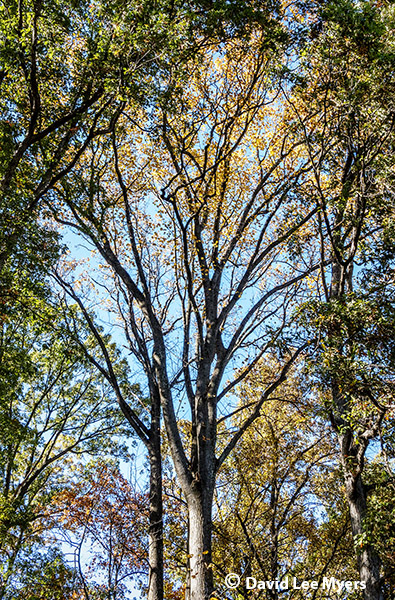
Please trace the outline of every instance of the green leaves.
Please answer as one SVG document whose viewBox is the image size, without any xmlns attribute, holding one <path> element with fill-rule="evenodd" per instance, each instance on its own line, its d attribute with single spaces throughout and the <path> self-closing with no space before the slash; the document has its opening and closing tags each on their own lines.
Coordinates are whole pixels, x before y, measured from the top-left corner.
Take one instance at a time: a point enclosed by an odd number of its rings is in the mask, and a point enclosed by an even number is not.
<svg viewBox="0 0 395 600">
<path fill-rule="evenodd" d="M 15 577 L 13 580 L 13 589 L 9 590 L 5 589 L 2 596 L 4 600 L 41 600 L 44 598 L 47 600 L 71 600 L 76 597 L 76 593 L 81 593 L 81 583 L 78 575 L 75 570 L 67 564 L 61 552 L 57 547 L 49 549 L 45 554 L 37 550 L 24 553 L 19 557 L 15 565 Z"/>
<path fill-rule="evenodd" d="M 381 15 L 378 6 L 369 1 L 365 1 L 356 3 L 349 0 L 342 0 L 327 3 L 322 12 L 322 17 L 325 22 L 335 27 L 346 45 L 351 43 L 357 51 L 362 54 L 369 53 L 369 59 L 371 60 L 377 57 L 377 52 L 382 46 L 382 39 L 385 32 L 385 25 L 381 19 Z"/>
<path fill-rule="evenodd" d="M 381 298 L 374 299 L 355 293 L 339 299 L 333 299 L 327 303 L 312 302 L 305 304 L 302 313 L 302 320 L 317 341 L 311 352 L 310 364 L 312 365 L 314 375 L 325 385 L 330 385 L 335 377 L 342 390 L 356 398 L 367 395 L 369 388 L 370 393 L 374 390 L 386 389 L 385 381 L 389 373 L 395 366 L 395 348 L 394 344 L 395 328 L 395 309 L 392 303 Z"/>
<path fill-rule="evenodd" d="M 70 333 L 69 324 L 77 317 L 61 303 L 48 304 L 48 299 L 34 298 L 37 312 L 31 307 L 24 307 L 20 314 L 10 311 L 0 327 L 0 425 L 2 432 L 0 448 L 0 524 L 2 545 L 0 549 L 4 565 L 3 582 L 7 589 L 7 582 L 13 571 L 13 563 L 22 548 L 30 546 L 37 538 L 34 532 L 43 508 L 68 476 L 65 471 L 72 466 L 73 456 L 81 453 L 92 454 L 125 454 L 125 449 L 118 437 L 121 432 L 121 417 L 111 388 L 100 374 L 91 366 L 79 345 Z M 125 365 L 119 365 L 120 372 L 124 371 Z M 80 321 L 77 327 L 84 328 Z"/>
</svg>

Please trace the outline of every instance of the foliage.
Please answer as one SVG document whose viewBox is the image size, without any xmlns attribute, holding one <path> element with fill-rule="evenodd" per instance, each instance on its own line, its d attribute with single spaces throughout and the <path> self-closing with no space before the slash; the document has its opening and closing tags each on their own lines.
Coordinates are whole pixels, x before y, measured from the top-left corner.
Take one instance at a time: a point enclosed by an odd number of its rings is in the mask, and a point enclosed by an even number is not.
<svg viewBox="0 0 395 600">
<path fill-rule="evenodd" d="M 160 460 L 161 409 L 178 483 L 167 484 L 168 500 L 165 524 L 178 545 L 167 562 L 186 583 L 166 584 L 168 596 L 180 596 L 183 586 L 194 600 L 209 597 L 220 569 L 259 570 L 269 579 L 287 573 L 303 576 L 326 572 L 337 558 L 344 577 L 356 577 L 355 563 L 368 582 L 367 599 L 381 600 L 381 562 L 390 587 L 393 567 L 392 462 L 394 374 L 394 117 L 395 13 L 391 3 L 379 1 L 278 2 L 174 1 L 72 0 L 31 0 L 0 4 L 0 74 L 1 204 L 0 221 L 1 310 L 0 417 L 4 432 L 0 463 L 3 482 L 1 510 L 2 542 L 8 566 L 3 578 L 17 577 L 21 594 L 25 584 L 15 570 L 21 556 L 43 540 L 43 511 L 50 501 L 57 502 L 64 527 L 79 552 L 89 538 L 95 555 L 89 568 L 80 561 L 81 579 L 54 557 L 53 577 L 87 587 L 92 595 L 124 593 L 122 578 L 145 566 L 145 504 L 113 468 L 103 465 L 65 487 L 72 453 L 105 453 L 119 423 L 114 398 L 148 450 L 152 476 L 156 464 L 156 481 L 150 492 L 149 534 L 162 525 Z M 78 232 L 104 263 L 84 276 L 123 326 L 125 361 L 85 304 L 84 285 L 57 274 L 57 279 L 82 311 L 52 301 L 42 273 L 49 270 L 59 252 L 57 235 L 37 219 L 45 197 L 45 218 Z M 385 458 L 373 460 L 371 443 L 381 438 Z M 109 577 L 107 588 L 91 576 L 94 566 Z M 332 457 L 337 437 L 340 464 Z M 246 541 L 249 556 L 240 546 L 237 536 Z M 261 536 L 269 541 L 267 548 L 258 547 Z M 357 562 L 350 561 L 352 538 Z M 137 397 L 139 410 L 127 401 Z M 124 523 L 133 516 L 136 528 Z M 217 542 L 212 552 L 211 531 Z"/>
<path fill-rule="evenodd" d="M 1 598 L 5 600 L 78 600 L 83 598 L 81 584 L 77 574 L 66 562 L 62 553 L 56 548 L 46 549 L 44 554 L 43 548 L 38 544 L 38 548 L 20 553 L 14 566 L 14 575 L 12 579 L 12 588 L 2 593 Z"/>
<path fill-rule="evenodd" d="M 389 594 L 395 583 L 394 578 L 395 554 L 395 521 L 394 488 L 394 481 L 393 468 L 389 465 L 393 464 L 393 460 L 383 460 L 383 456 L 379 457 L 368 466 L 365 479 L 370 491 L 368 509 L 364 532 L 359 541 L 360 546 L 366 543 L 371 543 L 375 548 L 382 560 L 387 589 Z"/>
<path fill-rule="evenodd" d="M 115 465 L 108 464 L 103 461 L 96 461 L 74 472 L 73 482 L 64 487 L 52 500 L 48 511 L 55 528 L 52 534 L 59 540 L 66 541 L 73 550 L 76 563 L 85 587 L 90 590 L 93 598 L 124 598 L 132 581 L 136 588 L 142 586 L 148 572 L 147 559 L 147 546 L 148 504 L 146 495 L 136 492 Z"/>
<path fill-rule="evenodd" d="M 354 410 L 350 412 L 350 419 L 367 416 L 366 411 L 380 409 L 392 403 L 392 373 L 394 365 L 395 349 L 393 342 L 395 330 L 395 314 L 393 304 L 384 298 L 352 293 L 339 299 L 333 299 L 327 303 L 312 302 L 303 308 L 303 320 L 312 331 L 317 340 L 315 350 L 310 362 L 314 374 L 324 387 L 330 385 L 335 374 L 338 380 L 339 390 L 354 406 Z"/>
<path fill-rule="evenodd" d="M 296 577 L 300 580 L 321 579 L 336 572 L 336 577 L 345 579 L 357 577 L 350 563 L 351 539 L 343 535 L 348 526 L 343 497 L 339 489 L 340 477 L 334 440 L 320 416 L 313 398 L 307 393 L 300 371 L 295 370 L 285 383 L 277 389 L 276 397 L 266 402 L 262 414 L 248 430 L 232 455 L 221 470 L 216 503 L 214 564 L 220 590 L 223 577 L 229 572 L 240 573 L 243 578 L 252 575 L 257 579 L 270 581 Z M 257 391 L 271 376 L 272 366 L 260 363 L 243 383 L 240 390 L 240 408 L 257 399 Z M 265 591 L 263 597 L 276 597 L 277 592 Z M 249 592 L 239 588 L 238 593 L 247 598 Z"/>
<path fill-rule="evenodd" d="M 115 441 L 113 436 L 120 432 L 120 417 L 109 386 L 92 368 L 76 342 L 70 337 L 62 311 L 67 309 L 58 303 L 52 306 L 39 298 L 33 298 L 34 304 L 7 318 L 2 324 L 0 342 L 0 421 L 3 434 L 0 448 L 1 500 L 0 524 L 3 586 L 12 575 L 13 566 L 19 552 L 35 543 L 42 533 L 41 513 L 58 487 L 62 486 L 72 463 L 72 457 L 84 452 L 90 454 L 121 451 L 122 445 Z"/>
<path fill-rule="evenodd" d="M 238 7 L 217 0 L 208 8 L 204 1 L 188 2 L 126 2 L 122 0 L 74 1 L 28 0 L 23 2 L 3 0 L 0 4 L 0 221 L 0 270 L 18 243 L 18 239 L 34 227 L 40 209 L 39 200 L 72 169 L 95 138 L 110 134 L 127 100 L 148 105 L 157 96 L 165 98 L 181 89 L 185 60 L 197 55 L 210 38 L 246 34 L 246 23 L 267 21 L 267 11 L 258 10 L 253 1 L 238 2 Z"/>
</svg>

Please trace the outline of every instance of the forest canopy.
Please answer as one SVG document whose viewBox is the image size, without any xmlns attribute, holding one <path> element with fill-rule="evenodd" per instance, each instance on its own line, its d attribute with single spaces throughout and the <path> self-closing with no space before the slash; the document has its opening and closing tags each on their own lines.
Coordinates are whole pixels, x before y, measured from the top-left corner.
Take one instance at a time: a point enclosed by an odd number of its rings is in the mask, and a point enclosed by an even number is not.
<svg viewBox="0 0 395 600">
<path fill-rule="evenodd" d="M 395 362 L 394 231 L 395 11 L 389 1 L 351 0 L 276 2 L 259 0 L 167 2 L 0 0 L 0 226 L 0 598 L 6 600 L 227 599 L 330 598 L 381 600 L 393 598 L 395 584 L 394 455 Z"/>
</svg>

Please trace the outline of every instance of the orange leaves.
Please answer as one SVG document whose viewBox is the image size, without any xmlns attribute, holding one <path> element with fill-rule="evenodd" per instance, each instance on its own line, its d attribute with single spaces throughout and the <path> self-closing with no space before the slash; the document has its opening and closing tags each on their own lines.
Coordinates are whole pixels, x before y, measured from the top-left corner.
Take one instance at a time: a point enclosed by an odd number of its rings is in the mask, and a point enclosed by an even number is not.
<svg viewBox="0 0 395 600">
<path fill-rule="evenodd" d="M 94 512 L 96 522 L 101 522 L 104 527 L 112 525 L 118 527 L 125 527 L 124 520 L 142 524 L 147 516 L 146 498 L 141 494 L 136 493 L 128 482 L 120 473 L 118 468 L 100 461 L 96 464 L 84 470 L 81 466 L 78 470 L 80 477 L 73 486 L 65 489 L 56 497 L 56 505 L 61 508 L 63 521 L 74 527 L 86 526 L 93 517 Z M 123 507 L 122 512 L 119 508 Z"/>
<path fill-rule="evenodd" d="M 145 570 L 147 557 L 146 536 L 148 517 L 147 499 L 143 494 L 136 492 L 116 467 L 99 461 L 86 467 L 79 467 L 75 472 L 77 476 L 74 482 L 55 497 L 51 505 L 52 519 L 56 523 L 60 538 L 76 548 L 76 552 L 80 557 L 82 550 L 87 559 L 81 567 L 88 582 L 96 581 L 98 572 L 103 573 L 115 588 L 123 578 L 131 577 L 136 571 L 140 573 Z"/>
</svg>

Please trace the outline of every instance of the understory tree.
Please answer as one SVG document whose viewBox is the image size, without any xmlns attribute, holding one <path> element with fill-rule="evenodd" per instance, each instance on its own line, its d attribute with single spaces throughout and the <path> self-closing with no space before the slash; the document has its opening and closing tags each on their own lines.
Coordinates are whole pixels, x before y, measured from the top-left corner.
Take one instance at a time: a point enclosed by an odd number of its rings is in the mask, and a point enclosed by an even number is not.
<svg viewBox="0 0 395 600">
<path fill-rule="evenodd" d="M 347 506 L 342 489 L 342 481 L 335 438 L 315 397 L 311 392 L 300 361 L 272 398 L 266 401 L 262 413 L 248 429 L 218 474 L 213 506 L 213 568 L 215 575 L 215 590 L 213 596 L 239 599 L 254 596 L 271 600 L 283 597 L 287 593 L 269 582 L 281 582 L 292 591 L 292 598 L 325 598 L 334 593 L 322 588 L 324 577 L 342 580 L 358 580 L 359 576 L 353 553 L 353 544 Z M 166 532 L 165 561 L 171 571 L 174 583 L 176 598 L 182 599 L 188 549 L 186 533 L 188 518 L 186 502 L 173 471 L 169 468 L 164 483 Z M 231 424 L 220 424 L 218 431 L 218 447 L 225 445 L 229 436 L 228 426 L 237 426 L 244 406 L 257 400 L 260 389 L 265 388 L 277 367 L 274 355 L 270 363 L 258 364 L 243 382 L 237 392 L 239 403 Z M 235 590 L 227 589 L 223 582 L 227 573 L 237 573 L 240 577 L 240 584 Z M 320 582 L 317 590 L 293 589 L 295 577 L 298 585 L 304 580 Z M 253 590 L 246 588 L 247 576 L 251 582 L 268 581 L 268 587 Z M 184 436 L 190 431 L 190 424 L 184 422 L 180 425 Z M 363 598 L 360 589 L 355 598 Z"/>
<path fill-rule="evenodd" d="M 228 572 L 240 574 L 242 582 L 248 577 L 266 581 L 283 581 L 292 589 L 294 580 L 318 580 L 321 586 L 324 576 L 336 574 L 339 579 L 355 579 L 357 572 L 352 567 L 352 539 L 344 534 L 348 529 L 348 519 L 342 508 L 338 462 L 334 438 L 304 380 L 301 360 L 281 386 L 277 388 L 275 396 L 265 402 L 262 413 L 250 427 L 224 465 L 219 475 L 215 506 L 214 528 L 216 541 L 213 560 L 216 567 L 225 576 Z M 239 390 L 239 408 L 258 399 L 260 389 L 265 388 L 272 377 L 272 371 L 276 369 L 276 360 L 274 356 L 271 362 L 259 363 L 243 382 Z M 263 598 L 280 599 L 285 592 L 272 587 L 260 592 Z M 243 585 L 233 597 L 250 597 L 251 592 Z M 306 590 L 299 592 L 295 590 L 292 597 L 305 596 Z M 325 597 L 326 592 L 321 590 L 315 597 Z M 232 419 L 237 422 L 240 418 L 237 412 Z M 226 429 L 219 435 L 226 438 Z"/>
<path fill-rule="evenodd" d="M 141 589 L 147 580 L 148 566 L 147 530 L 148 520 L 148 499 L 146 494 L 138 491 L 121 473 L 116 464 L 101 459 L 92 461 L 85 466 L 79 466 L 74 475 L 58 493 L 54 495 L 47 511 L 47 517 L 53 525 L 48 537 L 57 543 L 62 542 L 70 549 L 82 584 L 84 600 L 102 597 L 113 599 L 129 598 L 128 590 L 132 587 Z"/>
<path fill-rule="evenodd" d="M 48 523 L 43 516 L 52 497 L 68 478 L 67 471 L 72 468 L 73 460 L 82 453 L 93 454 L 120 451 L 120 445 L 115 436 L 121 433 L 120 414 L 111 388 L 89 363 L 79 347 L 70 337 L 65 323 L 71 318 L 77 320 L 77 315 L 62 316 L 63 306 L 50 303 L 48 298 L 31 295 L 24 298 L 27 305 L 20 304 L 2 317 L 0 332 L 0 419 L 2 434 L 0 449 L 0 551 L 1 560 L 0 577 L 0 597 L 8 598 L 29 580 L 33 569 L 33 558 L 29 563 L 28 556 L 36 551 L 38 561 L 44 560 L 40 548 L 42 541 L 45 549 L 45 533 Z M 53 577 L 49 560 L 47 566 Z M 119 370 L 125 369 L 120 363 Z M 68 567 L 64 564 L 65 574 Z"/>
</svg>

